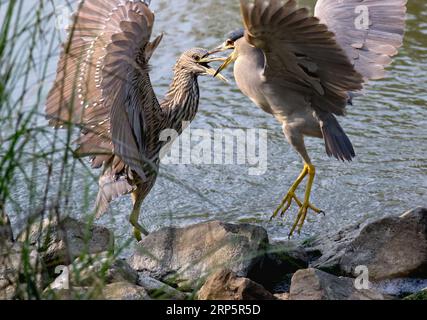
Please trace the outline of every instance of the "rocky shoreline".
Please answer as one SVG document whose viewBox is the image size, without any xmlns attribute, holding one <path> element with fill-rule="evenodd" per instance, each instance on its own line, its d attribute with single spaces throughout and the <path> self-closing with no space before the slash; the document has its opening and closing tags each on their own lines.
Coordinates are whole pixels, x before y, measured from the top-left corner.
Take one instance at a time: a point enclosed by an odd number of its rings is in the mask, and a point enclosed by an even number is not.
<svg viewBox="0 0 427 320">
<path fill-rule="evenodd" d="M 104 227 L 87 225 L 69 217 L 58 222 L 54 219 L 34 224 L 14 241 L 9 223 L 2 223 L 0 229 L 0 299 L 25 299 L 29 297 L 45 299 L 95 299 L 128 300 L 170 299 L 231 300 L 360 300 L 427 299 L 427 208 L 417 208 L 399 216 L 394 216 L 349 226 L 333 234 L 321 235 L 310 241 L 301 242 L 289 241 L 270 243 L 266 230 L 258 226 L 246 224 L 231 224 L 218 221 L 211 221 L 183 228 L 165 228 L 152 233 L 140 242 L 131 256 L 126 259 L 119 259 L 119 249 L 115 247 L 113 233 Z M 394 290 L 386 290 L 385 283 L 394 283 Z M 409 291 L 407 283 L 413 283 Z"/>
</svg>

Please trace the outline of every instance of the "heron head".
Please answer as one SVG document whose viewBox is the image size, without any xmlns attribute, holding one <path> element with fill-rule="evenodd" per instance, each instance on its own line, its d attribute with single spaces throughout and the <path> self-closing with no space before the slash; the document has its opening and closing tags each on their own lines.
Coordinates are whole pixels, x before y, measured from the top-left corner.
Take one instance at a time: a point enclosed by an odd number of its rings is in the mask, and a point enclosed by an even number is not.
<svg viewBox="0 0 427 320">
<path fill-rule="evenodd" d="M 228 34 L 226 38 L 228 38 L 222 44 L 211 52 L 212 53 L 222 52 L 225 51 L 229 50 L 233 50 L 235 49 L 235 45 L 237 41 L 244 37 L 244 32 L 245 32 L 243 28 L 232 31 Z"/>
<path fill-rule="evenodd" d="M 240 39 L 244 38 L 244 29 L 239 29 L 229 33 L 227 36 L 227 40 L 224 42 L 218 47 L 211 51 L 211 54 L 215 53 L 222 52 L 229 50 L 233 50 L 233 51 L 229 56 L 229 57 L 225 59 L 224 63 L 219 67 L 216 73 L 217 74 L 218 74 L 236 60 L 238 56 L 237 49 L 237 45 Z"/>
<path fill-rule="evenodd" d="M 197 76 L 202 75 L 208 75 L 215 76 L 221 80 L 226 81 L 228 80 L 220 74 L 216 72 L 217 71 L 208 64 L 219 61 L 224 62 L 226 58 L 220 58 L 212 55 L 208 50 L 201 48 L 194 48 L 184 52 L 179 59 L 176 68 L 184 69 L 192 73 Z"/>
</svg>

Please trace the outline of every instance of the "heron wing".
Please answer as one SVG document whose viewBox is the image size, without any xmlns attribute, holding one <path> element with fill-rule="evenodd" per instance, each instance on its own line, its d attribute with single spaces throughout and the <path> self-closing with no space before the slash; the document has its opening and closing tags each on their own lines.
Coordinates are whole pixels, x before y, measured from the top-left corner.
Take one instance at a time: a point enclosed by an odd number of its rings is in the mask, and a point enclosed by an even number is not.
<svg viewBox="0 0 427 320">
<path fill-rule="evenodd" d="M 379 79 L 385 77 L 385 72 L 384 68 L 392 62 L 391 57 L 398 53 L 398 48 L 402 46 L 405 26 L 405 17 L 407 0 L 353 0 L 339 1 L 335 0 L 318 0 L 315 9 L 315 14 L 329 29 L 335 33 L 337 42 L 344 49 L 355 68 L 366 80 L 371 79 Z"/>
<path fill-rule="evenodd" d="M 143 178 L 145 174 L 141 168 L 141 162 L 146 162 L 145 149 L 145 131 L 149 130 L 148 126 L 156 121 L 147 121 L 147 113 L 152 119 L 162 112 L 150 82 L 148 61 L 161 40 L 161 36 L 150 42 L 154 18 L 154 14 L 143 1 L 113 0 L 87 0 L 81 2 L 73 18 L 73 23 L 69 29 L 69 37 L 63 48 L 58 66 L 56 79 L 47 101 L 46 112 L 51 124 L 58 127 L 70 124 L 81 126 L 83 134 L 78 141 L 79 147 L 77 151 L 80 155 L 94 155 L 94 166 L 99 166 L 114 154 L 118 155 L 122 160 Z"/>
<path fill-rule="evenodd" d="M 264 81 L 272 83 L 276 86 L 286 87 L 286 90 L 294 90 L 311 97 L 311 105 L 321 111 L 334 113 L 340 115 L 344 114 L 348 98 L 348 92 L 361 90 L 363 81 L 361 75 L 356 72 L 345 53 L 336 42 L 333 33 L 316 18 L 309 15 L 309 11 L 305 8 L 298 8 L 295 0 L 282 1 L 278 0 L 240 0 L 246 39 L 251 45 L 263 50 L 265 56 Z"/>
</svg>

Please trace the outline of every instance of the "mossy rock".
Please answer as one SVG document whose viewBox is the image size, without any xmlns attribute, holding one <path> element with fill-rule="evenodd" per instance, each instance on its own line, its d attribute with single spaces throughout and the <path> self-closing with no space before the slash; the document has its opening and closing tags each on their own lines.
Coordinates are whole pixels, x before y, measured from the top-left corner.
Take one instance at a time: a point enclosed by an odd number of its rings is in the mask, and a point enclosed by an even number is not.
<svg viewBox="0 0 427 320">
<path fill-rule="evenodd" d="M 427 289 L 426 289 L 422 291 L 411 295 L 403 299 L 406 300 L 427 300 Z"/>
</svg>

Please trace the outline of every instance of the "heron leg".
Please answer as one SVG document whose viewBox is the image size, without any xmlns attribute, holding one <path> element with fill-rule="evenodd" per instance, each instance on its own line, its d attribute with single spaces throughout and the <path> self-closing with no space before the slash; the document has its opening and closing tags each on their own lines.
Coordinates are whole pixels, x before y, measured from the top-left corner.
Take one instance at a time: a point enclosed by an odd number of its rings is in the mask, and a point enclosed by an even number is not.
<svg viewBox="0 0 427 320">
<path fill-rule="evenodd" d="M 317 213 L 322 213 L 322 211 L 311 204 L 310 201 L 311 192 L 315 177 L 316 171 L 315 167 L 311 164 L 305 164 L 305 169 L 307 170 L 308 180 L 304 198 L 304 202 L 300 206 L 297 218 L 290 232 L 289 236 L 292 236 L 296 229 L 298 228 L 298 233 L 300 233 L 306 219 L 309 208 L 310 209 Z"/>
<path fill-rule="evenodd" d="M 291 237 L 296 229 L 300 232 L 303 226 L 309 210 L 311 210 L 318 214 L 324 212 L 310 203 L 310 197 L 316 171 L 315 167 L 312 164 L 304 143 L 304 135 L 303 133 L 307 126 L 312 126 L 315 122 L 315 128 L 313 127 L 314 132 L 317 128 L 319 138 L 322 134 L 319 125 L 315 120 L 313 123 L 301 122 L 299 118 L 297 119 L 288 119 L 283 122 L 283 131 L 288 141 L 295 149 L 304 161 L 304 167 L 300 175 L 294 183 L 278 208 L 274 213 L 272 218 L 276 217 L 280 212 L 282 217 L 286 213 L 292 204 L 293 200 L 299 207 L 298 215 L 289 235 Z M 308 181 L 305 193 L 304 201 L 299 200 L 295 192 L 308 175 Z"/>
<path fill-rule="evenodd" d="M 131 224 L 133 227 L 133 232 L 135 237 L 138 242 L 142 240 L 142 234 L 146 236 L 149 234 L 147 230 L 139 223 L 139 219 L 141 206 L 143 201 L 143 197 L 141 197 L 138 191 L 138 190 L 132 193 L 133 206 L 133 209 L 129 220 Z"/>
<path fill-rule="evenodd" d="M 323 213 L 322 209 L 319 209 L 310 203 L 310 197 L 316 171 L 315 167 L 311 164 L 305 163 L 304 167 L 301 173 L 292 186 L 289 190 L 287 194 L 282 201 L 280 205 L 275 211 L 271 219 L 276 218 L 279 214 L 283 217 L 288 210 L 291 206 L 293 201 L 300 207 L 297 218 L 290 232 L 291 237 L 297 228 L 299 233 L 301 231 L 307 216 L 307 213 L 310 208 L 313 211 L 318 214 Z M 304 201 L 301 201 L 296 195 L 296 191 L 300 185 L 304 180 L 308 175 L 308 181 L 305 193 Z"/>
<path fill-rule="evenodd" d="M 280 211 L 281 216 L 283 217 L 287 210 L 291 207 L 292 203 L 292 199 L 293 200 L 301 207 L 302 205 L 301 201 L 298 199 L 295 193 L 297 189 L 303 180 L 304 180 L 308 173 L 308 169 L 305 165 L 304 168 L 299 176 L 292 186 L 289 190 L 287 194 L 283 199 L 281 203 L 277 209 L 276 209 L 271 218 L 272 221 L 272 219 L 277 217 Z"/>
</svg>

